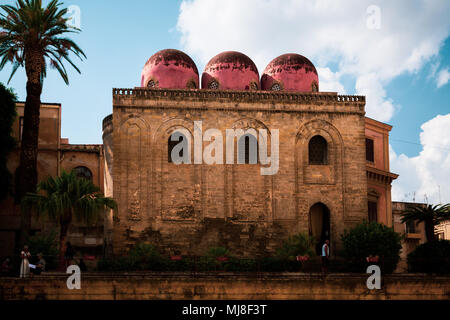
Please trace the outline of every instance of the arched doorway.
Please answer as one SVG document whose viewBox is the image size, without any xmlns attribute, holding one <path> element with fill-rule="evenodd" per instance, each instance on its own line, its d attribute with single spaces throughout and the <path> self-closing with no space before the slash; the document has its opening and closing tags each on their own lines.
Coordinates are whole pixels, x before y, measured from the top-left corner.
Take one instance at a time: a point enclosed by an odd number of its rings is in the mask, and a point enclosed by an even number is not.
<svg viewBox="0 0 450 320">
<path fill-rule="evenodd" d="M 316 254 L 321 255 L 321 248 L 325 240 L 330 240 L 330 213 L 328 207 L 321 202 L 315 204 L 310 208 L 309 217 L 309 223 L 310 221 L 309 230 L 310 234 L 316 242 Z"/>
</svg>

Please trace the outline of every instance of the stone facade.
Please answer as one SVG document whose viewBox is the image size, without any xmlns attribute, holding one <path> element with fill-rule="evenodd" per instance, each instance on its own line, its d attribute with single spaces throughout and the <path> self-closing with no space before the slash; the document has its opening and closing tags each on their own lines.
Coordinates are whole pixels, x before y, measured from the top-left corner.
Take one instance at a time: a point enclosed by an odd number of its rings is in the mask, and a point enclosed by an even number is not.
<svg viewBox="0 0 450 320">
<path fill-rule="evenodd" d="M 113 115 L 104 121 L 104 150 L 112 150 L 114 157 L 113 167 L 108 165 L 106 177 L 111 176 L 113 196 L 119 205 L 112 224 L 114 253 L 124 253 L 138 241 L 148 241 L 169 253 L 178 251 L 182 254 L 204 254 L 208 248 L 215 246 L 228 247 L 235 255 L 246 256 L 265 255 L 274 251 L 288 235 L 300 232 L 312 233 L 319 241 L 325 237 L 331 240 L 332 255 L 339 249 L 341 233 L 368 217 L 365 143 L 365 98 L 360 96 L 345 96 L 323 92 L 302 93 L 259 91 L 234 91 L 155 89 L 113 89 Z M 279 170 L 277 174 L 265 176 L 260 174 L 260 164 L 209 165 L 205 164 L 176 164 L 168 162 L 168 140 L 175 129 L 186 129 L 193 137 L 194 121 L 202 120 L 203 132 L 214 127 L 225 135 L 226 129 L 267 129 L 270 135 L 274 129 L 279 129 Z M 308 162 L 308 144 L 311 138 L 319 134 L 327 141 L 328 157 L 325 165 L 313 165 Z M 317 229 L 317 220 L 324 226 Z M 203 150 L 209 143 L 203 141 Z M 325 225 L 328 218 L 329 226 Z"/>
</svg>

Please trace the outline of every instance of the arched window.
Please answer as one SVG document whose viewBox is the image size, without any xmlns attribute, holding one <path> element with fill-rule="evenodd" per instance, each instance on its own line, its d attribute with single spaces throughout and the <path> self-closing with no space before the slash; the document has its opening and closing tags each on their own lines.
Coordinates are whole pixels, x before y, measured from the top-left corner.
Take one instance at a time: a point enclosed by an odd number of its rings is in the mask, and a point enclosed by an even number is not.
<svg viewBox="0 0 450 320">
<path fill-rule="evenodd" d="M 197 87 L 196 82 L 194 80 L 190 79 L 187 83 L 186 88 L 189 89 L 196 89 Z"/>
<path fill-rule="evenodd" d="M 276 83 L 272 85 L 271 90 L 274 91 L 280 91 L 281 89 L 281 87 L 279 83 Z"/>
<path fill-rule="evenodd" d="M 324 165 L 328 164 L 328 146 L 327 142 L 322 136 L 318 135 L 312 138 L 309 142 L 309 164 L 316 165 Z"/>
<path fill-rule="evenodd" d="M 250 90 L 258 90 L 258 85 L 255 81 L 251 81 L 249 87 Z"/>
<path fill-rule="evenodd" d="M 155 88 L 157 86 L 155 81 L 152 79 L 150 79 L 147 84 L 147 87 L 150 88 Z"/>
<path fill-rule="evenodd" d="M 239 155 L 238 163 L 245 164 L 256 164 L 258 161 L 259 156 L 258 155 L 258 143 L 256 137 L 255 137 L 251 134 L 246 134 L 239 139 L 238 148 L 238 157 Z"/>
<path fill-rule="evenodd" d="M 318 92 L 318 85 L 316 81 L 313 81 L 311 85 L 312 92 Z"/>
<path fill-rule="evenodd" d="M 172 134 L 168 139 L 168 161 L 169 163 L 173 163 L 174 162 L 172 158 L 172 152 L 175 146 L 184 141 L 185 141 L 186 137 L 182 134 L 179 134 L 178 140 L 172 141 Z M 182 149 L 181 149 L 178 154 L 181 160 L 183 158 L 184 154 L 184 150 Z"/>
<path fill-rule="evenodd" d="M 93 177 L 92 172 L 88 168 L 83 166 L 79 166 L 79 167 L 74 168 L 75 173 L 77 177 L 86 179 L 90 181 L 92 181 Z"/>
<path fill-rule="evenodd" d="M 208 85 L 208 89 L 215 89 L 213 90 L 219 89 L 219 84 L 216 80 L 212 80 Z"/>
</svg>

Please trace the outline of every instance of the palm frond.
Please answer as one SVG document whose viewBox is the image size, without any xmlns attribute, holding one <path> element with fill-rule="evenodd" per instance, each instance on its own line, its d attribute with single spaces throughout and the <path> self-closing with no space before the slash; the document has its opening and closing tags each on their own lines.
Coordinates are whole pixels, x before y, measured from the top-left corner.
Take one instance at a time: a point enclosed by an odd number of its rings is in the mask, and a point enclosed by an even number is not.
<svg viewBox="0 0 450 320">
<path fill-rule="evenodd" d="M 22 0 L 16 2 L 16 6 L 8 5 L 0 5 L 0 71 L 8 63 L 12 63 L 13 69 L 10 78 L 11 80 L 17 70 L 18 66 L 26 66 L 27 57 L 24 53 L 42 54 L 42 61 L 40 78 L 41 84 L 46 75 L 47 67 L 48 63 L 56 68 L 67 85 L 69 83 L 67 73 L 64 66 L 64 61 L 68 62 L 79 74 L 79 69 L 71 59 L 68 54 L 72 53 L 82 61 L 86 56 L 82 49 L 72 40 L 62 36 L 73 33 L 79 33 L 81 30 L 68 25 L 67 9 L 59 7 L 63 4 L 57 0 L 51 0 L 44 9 L 41 0 Z M 50 58 L 47 54 L 50 51 L 59 53 Z M 52 60 L 58 62 L 53 64 Z"/>
<path fill-rule="evenodd" d="M 34 210 L 39 217 L 45 216 L 51 220 L 57 222 L 62 218 L 71 221 L 73 217 L 77 220 L 90 223 L 96 220 L 103 212 L 107 208 L 116 209 L 116 203 L 112 198 L 104 197 L 99 188 L 89 180 L 77 177 L 75 171 L 67 172 L 63 171 L 59 177 L 51 177 L 39 183 L 37 189 L 36 193 L 27 194 L 22 201 L 22 208 L 25 210 Z"/>
</svg>

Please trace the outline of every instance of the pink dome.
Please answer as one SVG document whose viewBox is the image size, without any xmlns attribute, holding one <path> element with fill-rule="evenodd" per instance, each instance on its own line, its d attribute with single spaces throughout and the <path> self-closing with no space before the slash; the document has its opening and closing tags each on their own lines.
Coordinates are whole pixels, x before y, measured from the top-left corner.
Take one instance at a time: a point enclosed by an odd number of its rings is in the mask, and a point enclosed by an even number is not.
<svg viewBox="0 0 450 320">
<path fill-rule="evenodd" d="M 261 80 L 261 86 L 262 90 L 279 90 L 305 92 L 315 92 L 319 90 L 319 82 L 317 70 L 311 62 L 306 57 L 293 53 L 289 53 L 280 56 L 271 61 L 264 71 Z"/>
<path fill-rule="evenodd" d="M 183 52 L 173 49 L 166 49 L 155 53 L 146 63 L 143 69 L 141 77 L 141 87 L 182 89 L 191 88 L 199 88 L 199 76 L 197 67 L 191 58 Z"/>
<path fill-rule="evenodd" d="M 202 89 L 235 90 L 257 90 L 260 88 L 259 75 L 257 68 L 253 61 L 247 56 L 239 52 L 232 51 L 228 51 L 219 54 L 214 57 L 208 62 L 202 75 Z"/>
</svg>

